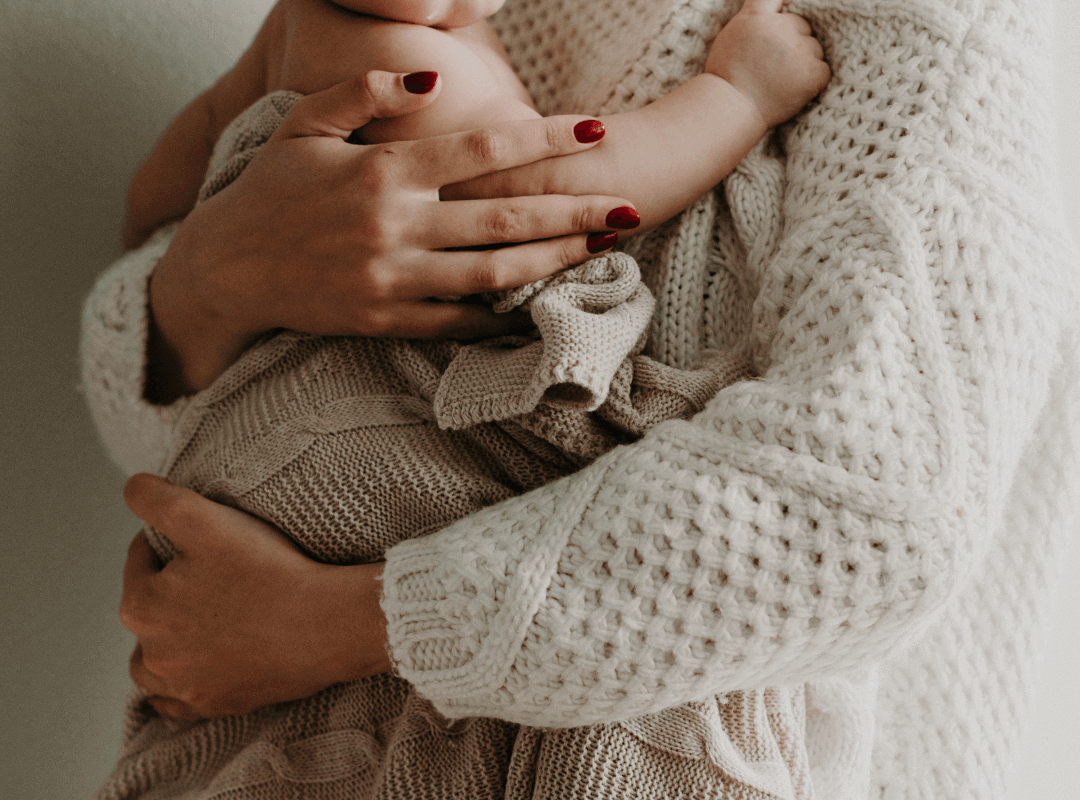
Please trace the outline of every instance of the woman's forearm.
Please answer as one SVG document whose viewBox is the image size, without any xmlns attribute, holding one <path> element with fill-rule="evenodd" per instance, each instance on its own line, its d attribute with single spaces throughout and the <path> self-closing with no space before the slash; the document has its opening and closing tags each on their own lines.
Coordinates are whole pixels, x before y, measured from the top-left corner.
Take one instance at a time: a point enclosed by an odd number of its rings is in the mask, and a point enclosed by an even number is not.
<svg viewBox="0 0 1080 800">
<path fill-rule="evenodd" d="M 472 198 L 547 193 L 586 195 L 614 193 L 632 200 L 643 221 L 635 234 L 664 222 L 689 205 L 728 175 L 763 135 L 768 128 L 753 102 L 729 83 L 709 73 L 698 76 L 656 102 L 636 111 L 602 117 L 606 131 L 603 144 L 587 152 L 548 160 L 443 189 L 443 199 Z"/>
</svg>

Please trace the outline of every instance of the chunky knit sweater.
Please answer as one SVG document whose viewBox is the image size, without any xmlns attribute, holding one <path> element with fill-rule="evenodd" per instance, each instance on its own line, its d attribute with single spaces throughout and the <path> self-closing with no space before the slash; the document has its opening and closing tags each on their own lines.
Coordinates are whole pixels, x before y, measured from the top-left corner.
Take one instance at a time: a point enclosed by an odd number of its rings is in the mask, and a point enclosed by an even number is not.
<svg viewBox="0 0 1080 800">
<path fill-rule="evenodd" d="M 788 7 L 811 20 L 835 74 L 816 106 L 745 160 L 724 186 L 632 249 L 642 262 L 660 265 L 646 280 L 658 300 L 649 343 L 651 356 L 676 367 L 690 366 L 710 347 L 744 348 L 762 378 L 723 389 L 693 420 L 667 422 L 566 479 L 479 512 L 429 536 L 401 543 L 387 553 L 383 599 L 397 671 L 449 718 L 482 716 L 534 725 L 575 726 L 622 720 L 739 689 L 807 683 L 807 738 L 815 793 L 822 797 L 1001 797 L 1023 718 L 1055 554 L 1076 520 L 1078 346 L 1076 261 L 1051 200 L 1046 5 L 1005 0 L 797 0 Z M 542 113 L 615 111 L 649 102 L 700 69 L 708 42 L 736 4 L 709 0 L 631 1 L 512 0 L 498 18 L 500 33 Z M 99 282 L 85 308 L 83 349 L 87 393 L 106 444 L 125 470 L 161 469 L 184 400 L 164 409 L 142 402 L 147 277 L 168 236 L 117 263 Z"/>
</svg>

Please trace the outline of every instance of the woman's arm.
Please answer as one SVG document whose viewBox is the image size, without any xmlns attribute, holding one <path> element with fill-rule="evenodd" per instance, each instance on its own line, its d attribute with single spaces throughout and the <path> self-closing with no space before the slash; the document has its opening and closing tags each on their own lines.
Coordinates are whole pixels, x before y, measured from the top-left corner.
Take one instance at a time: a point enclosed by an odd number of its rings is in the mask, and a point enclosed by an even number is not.
<svg viewBox="0 0 1080 800">
<path fill-rule="evenodd" d="M 183 217 L 194 207 L 216 141 L 229 122 L 267 91 L 267 63 L 269 48 L 276 37 L 277 15 L 276 10 L 267 19 L 252 44 L 232 69 L 185 107 L 171 123 L 132 179 L 127 192 L 123 230 L 124 250 L 131 250 L 141 245 L 163 224 Z"/>
</svg>

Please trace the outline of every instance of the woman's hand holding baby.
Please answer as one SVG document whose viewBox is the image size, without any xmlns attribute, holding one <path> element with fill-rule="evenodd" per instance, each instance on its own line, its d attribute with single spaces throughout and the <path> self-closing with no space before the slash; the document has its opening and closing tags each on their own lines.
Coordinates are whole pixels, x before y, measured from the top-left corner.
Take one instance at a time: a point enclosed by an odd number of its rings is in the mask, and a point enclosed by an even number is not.
<svg viewBox="0 0 1080 800">
<path fill-rule="evenodd" d="M 332 0 L 337 5 L 364 14 L 421 25 L 445 28 L 456 28 L 470 25 L 495 13 L 503 4 L 504 0 Z"/>
<path fill-rule="evenodd" d="M 725 80 L 753 102 L 766 127 L 771 127 L 786 121 L 796 114 L 826 86 L 832 72 L 823 58 L 823 47 L 813 36 L 809 23 L 798 15 L 780 12 L 784 0 L 747 0 L 739 12 L 723 28 L 712 44 L 705 70 Z"/>
<path fill-rule="evenodd" d="M 125 570 L 121 620 L 139 641 L 130 661 L 130 674 L 160 714 L 186 720 L 244 713 L 262 705 L 302 698 L 337 682 L 382 673 L 391 668 L 386 649 L 386 624 L 379 605 L 381 564 L 342 567 L 321 564 L 306 557 L 276 529 L 247 514 L 209 500 L 152 475 L 141 474 L 129 479 L 124 496 L 132 511 L 171 539 L 179 554 L 162 568 L 142 533 L 132 541 Z"/>
<path fill-rule="evenodd" d="M 358 147 L 346 141 L 351 132 L 371 119 L 408 113 L 426 105 L 438 93 L 438 84 L 426 94 L 408 93 L 399 75 L 376 72 L 305 98 L 236 182 L 190 212 L 151 278 L 151 304 L 154 323 L 148 396 L 160 402 L 204 388 L 261 334 L 281 327 L 328 335 L 431 337 L 473 337 L 506 332 L 515 322 L 480 305 L 432 302 L 433 297 L 472 294 L 526 284 L 590 257 L 585 233 L 606 229 L 606 215 L 627 202 L 608 196 L 549 196 L 439 203 L 438 187 L 540 159 L 582 151 L 599 141 L 603 128 L 587 118 L 553 118 L 506 123 L 493 128 L 408 142 Z M 521 242 L 517 247 L 477 251 L 459 249 Z"/>
</svg>

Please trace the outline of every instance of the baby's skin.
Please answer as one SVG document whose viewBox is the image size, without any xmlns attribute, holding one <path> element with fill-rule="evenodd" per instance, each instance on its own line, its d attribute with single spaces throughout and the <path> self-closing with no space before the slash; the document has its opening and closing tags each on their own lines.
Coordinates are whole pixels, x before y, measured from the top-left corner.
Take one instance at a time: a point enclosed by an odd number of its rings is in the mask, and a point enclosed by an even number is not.
<svg viewBox="0 0 1080 800">
<path fill-rule="evenodd" d="M 170 125 L 129 186 L 124 233 L 125 248 L 136 247 L 161 224 L 185 215 L 193 206 L 216 140 L 229 121 L 261 96 L 283 88 L 309 95 L 348 80 L 364 80 L 373 71 L 396 73 L 411 91 L 439 91 L 430 106 L 406 116 L 373 120 L 356 134 L 365 143 L 412 140 L 539 116 L 511 67 L 502 43 L 484 19 L 503 5 L 501 0 L 280 0 L 237 65 L 184 109 Z M 605 195 L 631 199 L 640 217 L 640 232 L 677 214 L 726 176 L 769 128 L 797 114 L 826 84 L 831 74 L 807 22 L 800 17 L 778 11 L 782 0 L 748 0 L 741 11 L 725 26 L 711 47 L 705 72 L 656 102 L 636 111 L 602 117 L 604 140 L 585 152 L 539 162 L 442 190 L 446 199 L 548 194 Z M 633 211 L 609 221 L 610 227 L 635 228 L 639 221 Z M 614 234 L 598 238 L 603 250 L 617 242 Z"/>
</svg>

